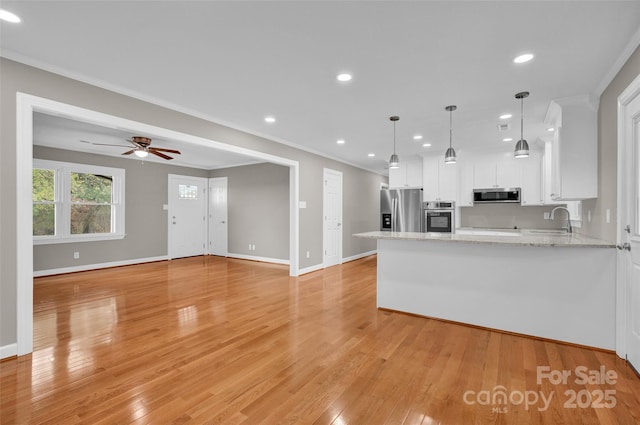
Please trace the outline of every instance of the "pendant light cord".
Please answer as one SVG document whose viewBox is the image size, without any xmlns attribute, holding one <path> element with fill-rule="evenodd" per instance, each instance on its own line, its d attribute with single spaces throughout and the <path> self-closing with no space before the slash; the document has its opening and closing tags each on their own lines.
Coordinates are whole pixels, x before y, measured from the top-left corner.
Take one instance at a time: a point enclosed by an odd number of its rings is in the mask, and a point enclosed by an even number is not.
<svg viewBox="0 0 640 425">
<path fill-rule="evenodd" d="M 454 111 L 450 110 L 450 149 L 452 146 L 452 112 Z"/>
<path fill-rule="evenodd" d="M 523 140 L 524 139 L 523 134 L 523 101 L 524 97 L 521 97 L 521 140 Z"/>
<path fill-rule="evenodd" d="M 393 125 L 394 129 L 393 131 L 394 135 L 394 144 L 393 153 L 395 156 L 396 152 L 396 121 L 393 121 Z"/>
</svg>

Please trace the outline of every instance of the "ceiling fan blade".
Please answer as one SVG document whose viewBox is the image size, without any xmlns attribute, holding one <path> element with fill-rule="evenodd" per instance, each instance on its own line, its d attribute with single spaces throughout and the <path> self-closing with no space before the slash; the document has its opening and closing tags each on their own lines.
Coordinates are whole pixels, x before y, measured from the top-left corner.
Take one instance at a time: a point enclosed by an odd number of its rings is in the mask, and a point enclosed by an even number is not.
<svg viewBox="0 0 640 425">
<path fill-rule="evenodd" d="M 85 141 L 81 141 L 81 142 L 99 146 L 105 146 L 122 147 L 129 147 L 131 146 L 125 145 L 108 144 L 89 142 Z"/>
<path fill-rule="evenodd" d="M 154 151 L 156 150 L 148 149 L 149 153 L 150 153 L 165 159 L 168 160 L 172 160 L 173 158 L 160 152 Z"/>
<path fill-rule="evenodd" d="M 135 152 L 136 150 L 137 149 L 132 149 L 132 150 L 122 153 L 122 155 L 129 155 Z"/>
<path fill-rule="evenodd" d="M 148 149 L 149 151 L 153 151 L 166 152 L 176 154 L 181 154 L 181 152 L 177 150 L 161 148 L 149 147 Z"/>
</svg>

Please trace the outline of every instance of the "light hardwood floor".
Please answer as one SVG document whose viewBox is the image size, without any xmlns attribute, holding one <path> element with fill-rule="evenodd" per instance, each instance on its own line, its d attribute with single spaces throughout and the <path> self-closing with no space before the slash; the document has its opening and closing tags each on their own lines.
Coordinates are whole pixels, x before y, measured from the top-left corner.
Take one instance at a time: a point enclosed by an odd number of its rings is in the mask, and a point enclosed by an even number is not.
<svg viewBox="0 0 640 425">
<path fill-rule="evenodd" d="M 626 363 L 610 353 L 501 333 L 376 309 L 376 256 L 294 278 L 288 277 L 288 267 L 216 257 L 199 257 L 35 279 L 35 353 L 0 363 L 1 424 L 333 424 L 337 425 L 414 424 L 599 424 L 634 425 L 640 423 L 640 380 Z M 616 382 L 580 383 L 578 366 L 617 375 Z M 565 382 L 554 384 L 547 378 L 538 383 L 537 367 L 548 367 L 552 373 L 571 372 Z M 545 407 L 542 396 L 552 401 Z M 493 397 L 506 394 L 506 401 Z"/>
</svg>

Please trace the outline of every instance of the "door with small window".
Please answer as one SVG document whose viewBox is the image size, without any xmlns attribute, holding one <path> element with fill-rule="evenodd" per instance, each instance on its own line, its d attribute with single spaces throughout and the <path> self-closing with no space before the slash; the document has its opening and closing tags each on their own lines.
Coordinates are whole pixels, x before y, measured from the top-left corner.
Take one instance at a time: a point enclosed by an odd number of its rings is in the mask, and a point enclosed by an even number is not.
<svg viewBox="0 0 640 425">
<path fill-rule="evenodd" d="M 207 179 L 203 178 L 174 175 L 169 175 L 169 218 L 168 222 L 169 228 L 169 258 L 177 258 L 201 255 L 205 255 L 205 247 L 207 232 L 206 210 L 207 202 Z"/>
</svg>

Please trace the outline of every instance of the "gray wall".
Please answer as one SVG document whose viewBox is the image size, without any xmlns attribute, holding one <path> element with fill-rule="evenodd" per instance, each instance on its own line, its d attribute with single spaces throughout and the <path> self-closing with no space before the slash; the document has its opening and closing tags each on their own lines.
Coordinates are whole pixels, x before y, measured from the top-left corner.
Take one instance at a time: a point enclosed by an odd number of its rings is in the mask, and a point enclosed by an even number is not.
<svg viewBox="0 0 640 425">
<path fill-rule="evenodd" d="M 376 241 L 352 241 L 350 234 L 355 231 L 377 229 L 378 193 L 371 191 L 370 186 L 386 180 L 386 178 L 351 166 L 282 144 L 159 106 L 6 59 L 0 58 L 0 176 L 0 186 L 2 193 L 0 211 L 0 346 L 16 342 L 16 226 L 16 93 L 21 92 L 156 126 L 254 150 L 298 161 L 300 165 L 300 200 L 306 201 L 308 208 L 300 210 L 300 243 L 299 248 L 300 268 L 322 264 L 322 186 L 323 168 L 331 168 L 344 173 L 344 197 L 345 201 L 344 218 L 345 226 L 343 255 L 346 257 L 376 249 Z M 302 253 L 311 252 L 310 259 Z"/>
<path fill-rule="evenodd" d="M 259 164 L 213 170 L 209 172 L 209 177 L 228 177 L 228 253 L 289 260 L 289 167 L 267 163 Z M 255 252 L 248 249 L 249 244 L 255 244 Z"/>
<path fill-rule="evenodd" d="M 322 264 L 322 172 L 325 167 L 343 172 L 345 176 L 344 199 L 361 199 L 370 196 L 377 200 L 378 192 L 367 194 L 361 193 L 366 190 L 355 183 L 347 183 L 347 176 L 360 182 L 369 181 L 386 181 L 385 177 L 279 143 L 133 98 L 12 61 L 0 57 L 0 151 L 2 203 L 0 207 L 0 347 L 17 341 L 16 330 L 16 209 L 16 93 L 21 92 L 169 129 L 298 161 L 300 165 L 300 199 L 307 202 L 307 208 L 300 210 L 300 269 Z M 351 221 L 347 215 L 352 214 L 356 223 L 364 217 L 375 217 L 368 231 L 377 228 L 377 211 L 368 210 L 375 203 L 366 201 L 345 210 L 345 221 Z M 345 240 L 344 255 L 349 256 L 376 249 L 375 241 L 349 243 L 349 230 L 345 229 Z M 308 250 L 311 254 L 310 258 L 305 257 Z"/>
<path fill-rule="evenodd" d="M 564 213 L 560 214 L 554 221 L 550 220 L 544 220 L 544 212 L 549 212 L 557 205 L 549 206 L 526 206 L 503 204 L 487 204 L 461 208 L 461 227 L 470 227 L 503 228 L 505 229 L 522 228 L 555 229 L 560 229 L 566 222 Z"/>
<path fill-rule="evenodd" d="M 167 255 L 167 211 L 163 210 L 163 204 L 168 204 L 168 174 L 175 174 L 199 177 L 207 177 L 209 171 L 157 163 L 77 152 L 38 146 L 34 146 L 34 158 L 118 168 L 125 169 L 125 224 L 126 238 L 119 240 L 39 245 L 34 245 L 34 267 L 35 271 L 102 263 Z M 80 252 L 80 259 L 73 260 L 73 251 Z"/>
<path fill-rule="evenodd" d="M 617 145 L 618 141 L 617 126 L 617 98 L 640 73 L 640 47 L 638 47 L 602 94 L 600 100 L 598 114 L 598 199 L 583 201 L 583 217 L 587 217 L 587 212 L 591 210 L 592 218 L 590 223 L 585 220 L 582 233 L 612 242 L 616 242 L 617 220 Z M 611 209 L 611 223 L 606 223 L 606 209 Z"/>
</svg>

